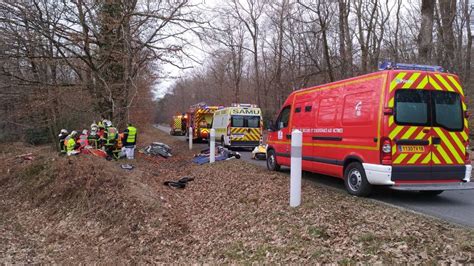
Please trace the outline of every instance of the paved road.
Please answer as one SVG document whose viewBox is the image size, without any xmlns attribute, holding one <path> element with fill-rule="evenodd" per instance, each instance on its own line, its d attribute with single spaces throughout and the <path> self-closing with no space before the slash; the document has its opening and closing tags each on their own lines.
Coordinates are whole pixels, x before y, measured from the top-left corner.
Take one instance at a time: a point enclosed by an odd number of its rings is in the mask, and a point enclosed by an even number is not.
<svg viewBox="0 0 474 266">
<path fill-rule="evenodd" d="M 446 191 L 440 195 L 435 197 L 428 197 L 416 192 L 407 192 L 397 191 L 381 187 L 377 187 L 371 197 L 373 199 L 411 210 L 454 223 L 471 227 L 474 227 L 474 190 Z M 314 182 L 318 185 L 323 185 L 331 187 L 341 191 L 345 190 L 343 182 L 336 178 L 305 172 L 303 177 Z M 244 160 L 262 167 L 266 167 L 265 161 L 257 161 L 251 159 L 251 152 L 246 150 L 238 150 Z M 169 127 L 160 125 L 154 126 L 166 132 L 169 132 Z M 288 168 L 281 171 L 289 173 Z M 184 142 L 186 137 L 176 137 L 181 138 Z M 197 145 L 207 146 L 207 144 L 194 144 Z"/>
</svg>

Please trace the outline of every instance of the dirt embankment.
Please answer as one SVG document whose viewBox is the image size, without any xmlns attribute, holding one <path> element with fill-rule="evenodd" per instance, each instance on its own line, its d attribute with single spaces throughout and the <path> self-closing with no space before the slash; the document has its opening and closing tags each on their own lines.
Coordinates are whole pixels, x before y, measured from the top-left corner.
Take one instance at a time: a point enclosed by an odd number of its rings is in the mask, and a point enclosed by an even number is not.
<svg viewBox="0 0 474 266">
<path fill-rule="evenodd" d="M 152 141 L 164 141 L 174 148 L 174 157 L 167 159 L 152 158 L 139 154 L 133 164 L 137 167 L 131 171 L 119 169 L 120 162 L 111 162 L 88 156 L 70 158 L 58 156 L 47 148 L 26 147 L 19 144 L 3 148 L 6 152 L 1 156 L 0 197 L 0 262 L 32 263 L 37 262 L 76 263 L 106 262 L 269 262 L 382 262 L 389 263 L 412 262 L 474 262 L 474 232 L 374 203 L 370 200 L 351 197 L 343 193 L 316 186 L 309 182 L 303 182 L 303 205 L 295 210 L 288 207 L 288 177 L 280 173 L 272 173 L 238 160 L 219 162 L 214 165 L 197 166 L 190 163 L 192 155 L 185 144 L 156 130 L 151 129 L 140 135 L 140 147 Z M 163 181 L 177 179 L 185 175 L 196 178 L 183 190 L 172 189 L 162 185 Z M 26 160 L 15 155 L 33 152 L 34 160 Z"/>
</svg>

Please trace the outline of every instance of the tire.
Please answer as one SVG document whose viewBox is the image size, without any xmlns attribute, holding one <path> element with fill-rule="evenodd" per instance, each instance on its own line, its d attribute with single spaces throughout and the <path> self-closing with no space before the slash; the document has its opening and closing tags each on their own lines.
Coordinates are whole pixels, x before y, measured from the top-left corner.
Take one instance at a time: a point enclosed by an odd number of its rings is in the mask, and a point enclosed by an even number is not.
<svg viewBox="0 0 474 266">
<path fill-rule="evenodd" d="M 276 154 L 274 150 L 272 150 L 272 149 L 268 151 L 267 156 L 266 162 L 267 168 L 268 170 L 273 171 L 278 171 L 282 168 L 281 167 L 278 163 L 276 158 Z"/>
<path fill-rule="evenodd" d="M 225 147 L 225 143 L 224 136 L 221 136 L 221 139 L 220 146 Z"/>
<path fill-rule="evenodd" d="M 372 188 L 372 186 L 367 180 L 365 172 L 361 164 L 357 162 L 354 162 L 349 164 L 346 168 L 344 172 L 344 181 L 347 192 L 352 195 L 363 197 L 370 195 Z"/>
<path fill-rule="evenodd" d="M 443 190 L 430 190 L 426 191 L 418 191 L 422 194 L 426 196 L 431 197 L 437 196 L 444 192 Z"/>
</svg>

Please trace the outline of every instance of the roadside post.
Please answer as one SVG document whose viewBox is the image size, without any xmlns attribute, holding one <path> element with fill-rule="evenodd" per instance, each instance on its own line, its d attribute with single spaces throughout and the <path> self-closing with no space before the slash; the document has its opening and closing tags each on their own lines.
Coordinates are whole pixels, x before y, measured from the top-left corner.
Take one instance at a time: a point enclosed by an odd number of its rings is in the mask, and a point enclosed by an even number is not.
<svg viewBox="0 0 474 266">
<path fill-rule="evenodd" d="M 189 143 L 189 150 L 192 150 L 193 140 L 193 131 L 192 127 L 189 127 L 188 135 Z"/>
<path fill-rule="evenodd" d="M 290 179 L 290 207 L 298 207 L 301 203 L 301 197 L 302 163 L 302 133 L 299 129 L 292 130 L 291 139 L 291 156 Z"/>
<path fill-rule="evenodd" d="M 215 161 L 215 129 L 211 129 L 210 132 L 210 140 L 209 138 L 210 144 L 210 163 L 214 163 Z"/>
</svg>

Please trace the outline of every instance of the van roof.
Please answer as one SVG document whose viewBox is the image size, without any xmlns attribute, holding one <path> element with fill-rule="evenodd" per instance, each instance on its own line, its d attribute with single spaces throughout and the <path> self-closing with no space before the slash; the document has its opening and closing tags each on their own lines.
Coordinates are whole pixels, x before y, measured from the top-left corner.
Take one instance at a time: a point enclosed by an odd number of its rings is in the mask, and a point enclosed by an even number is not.
<svg viewBox="0 0 474 266">
<path fill-rule="evenodd" d="M 323 87 L 345 83 L 356 80 L 367 78 L 369 78 L 380 75 L 381 76 L 384 74 L 388 75 L 391 74 L 403 72 L 413 73 L 414 72 L 418 72 L 431 73 L 445 76 L 445 75 L 457 77 L 457 75 L 455 74 L 443 72 L 433 71 L 410 70 L 396 69 L 392 69 L 390 70 L 383 70 L 370 73 L 358 76 L 332 82 L 322 84 L 314 86 L 303 88 L 294 91 L 288 96 L 293 96 L 293 94 L 295 94 Z"/>
</svg>

